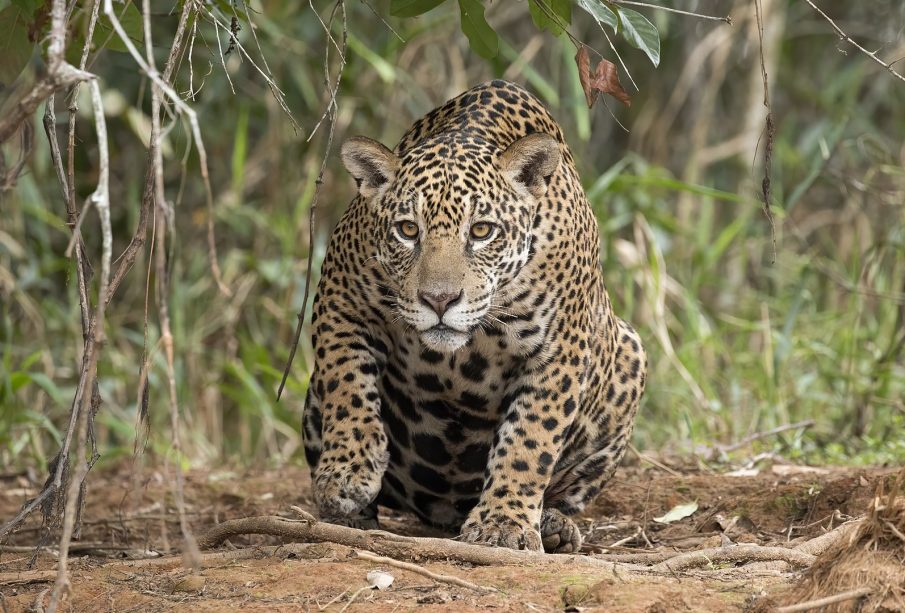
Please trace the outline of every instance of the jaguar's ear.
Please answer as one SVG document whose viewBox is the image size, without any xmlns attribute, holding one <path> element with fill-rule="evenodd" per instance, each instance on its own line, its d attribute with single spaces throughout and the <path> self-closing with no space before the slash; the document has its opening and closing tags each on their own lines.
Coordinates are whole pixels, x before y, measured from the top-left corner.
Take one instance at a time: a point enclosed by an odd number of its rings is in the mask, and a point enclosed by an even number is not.
<svg viewBox="0 0 905 613">
<path fill-rule="evenodd" d="M 546 193 L 548 179 L 555 171 L 561 160 L 561 153 L 559 144 L 555 138 L 546 133 L 534 133 L 518 140 L 511 144 L 502 154 L 500 159 L 501 169 L 510 182 L 518 189 L 527 189 L 536 199 Z"/>
<path fill-rule="evenodd" d="M 393 179 L 398 165 L 398 159 L 394 153 L 379 142 L 363 137 L 352 137 L 343 143 L 341 150 L 341 157 L 346 168 L 353 176 L 358 186 L 359 192 L 364 198 L 370 198 L 376 194 Z"/>
</svg>

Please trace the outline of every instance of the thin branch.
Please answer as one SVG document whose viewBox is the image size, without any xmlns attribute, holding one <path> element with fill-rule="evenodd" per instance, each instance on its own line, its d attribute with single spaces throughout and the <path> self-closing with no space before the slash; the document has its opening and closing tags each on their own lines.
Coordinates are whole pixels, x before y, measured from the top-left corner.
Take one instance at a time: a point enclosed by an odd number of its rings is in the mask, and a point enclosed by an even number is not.
<svg viewBox="0 0 905 613">
<path fill-rule="evenodd" d="M 406 570 L 429 578 L 435 581 L 470 589 L 483 594 L 498 592 L 495 588 L 475 584 L 457 577 L 448 575 L 435 573 L 416 564 L 397 560 L 388 557 L 376 555 L 367 551 L 355 550 L 354 553 L 356 557 L 380 564 L 384 564 Z"/>
<path fill-rule="evenodd" d="M 16 108 L 0 121 L 0 144 L 4 139 L 2 135 L 6 125 L 15 132 L 19 123 L 32 114 L 42 100 L 48 99 L 43 122 L 51 150 L 51 155 L 67 208 L 67 219 L 70 229 L 76 226 L 77 210 L 74 200 L 74 182 L 71 178 L 67 181 L 63 168 L 61 155 L 56 133 L 54 106 L 54 92 L 60 88 L 95 79 L 94 75 L 75 68 L 65 62 L 66 8 L 64 0 L 54 0 L 51 10 L 51 25 L 47 59 L 48 75 L 28 94 L 18 103 Z M 76 251 L 77 280 L 84 346 L 79 380 L 71 407 L 69 423 L 60 450 L 50 463 L 50 473 L 41 492 L 33 499 L 23 506 L 15 517 L 0 527 L 0 539 L 13 531 L 39 506 L 43 507 L 45 523 L 58 507 L 60 492 L 66 480 L 69 464 L 69 454 L 73 437 L 77 429 L 86 386 L 91 389 L 91 406 L 95 406 L 100 398 L 95 384 L 86 384 L 91 375 L 90 361 L 95 358 L 95 339 L 91 333 L 90 306 L 87 290 L 91 269 L 81 246 Z M 23 118 L 15 119 L 16 113 L 27 113 Z M 74 78 L 68 80 L 62 77 L 68 74 Z M 16 125 L 6 123 L 7 119 L 14 121 Z M 93 27 L 89 21 L 89 30 Z"/>
<path fill-rule="evenodd" d="M 329 69 L 329 62 L 330 48 L 328 44 L 325 48 L 325 85 L 330 93 L 331 98 L 325 110 L 305 141 L 309 143 L 327 118 L 333 118 L 330 123 L 335 123 L 335 109 L 336 103 L 335 99 L 346 61 L 346 33 L 345 6 L 343 0 L 338 0 L 331 13 L 330 25 L 326 24 L 314 8 L 312 0 L 309 0 L 309 5 L 326 33 L 327 40 L 337 49 L 340 60 L 340 66 L 335 86 L 331 87 Z M 343 22 L 343 39 L 341 49 L 332 34 L 331 28 L 337 9 L 342 6 Z"/>
<path fill-rule="evenodd" d="M 329 128 L 324 155 L 315 185 L 315 190 L 309 210 L 308 256 L 307 261 L 306 277 L 302 303 L 297 316 L 297 324 L 289 355 L 276 396 L 278 401 L 281 398 L 298 346 L 304 324 L 306 307 L 308 300 L 313 269 L 313 259 L 315 214 L 326 167 L 332 148 L 337 116 L 337 104 L 336 99 L 346 61 L 347 23 L 344 0 L 337 0 L 330 18 L 331 27 L 337 10 L 341 11 L 342 19 L 342 46 L 339 50 L 339 67 L 335 82 L 331 88 L 329 64 L 329 42 L 325 48 L 324 66 L 325 72 L 325 83 L 330 93 L 330 99 L 324 114 L 309 137 L 313 136 L 324 117 L 330 117 Z M 330 27 L 317 16 L 324 28 L 328 39 L 333 40 Z"/>
<path fill-rule="evenodd" d="M 772 253 L 771 264 L 775 263 L 777 254 L 776 231 L 776 226 L 771 204 L 772 200 L 771 193 L 771 174 L 772 156 L 774 147 L 775 127 L 769 93 L 769 88 L 764 53 L 764 31 L 761 2 L 760 0 L 754 0 L 755 9 L 759 39 L 759 53 L 764 92 L 763 104 L 768 112 L 765 119 L 766 138 L 764 158 L 764 175 L 762 181 L 763 210 L 770 226 L 772 245 Z"/>
<path fill-rule="evenodd" d="M 212 191 L 208 169 L 207 156 L 196 112 L 183 100 L 179 96 L 153 65 L 149 65 L 138 51 L 113 10 L 112 0 L 104 0 L 104 12 L 114 29 L 134 60 L 160 90 L 188 120 L 198 153 L 199 159 L 199 164 L 204 185 L 208 212 L 208 254 L 213 277 L 221 293 L 227 296 L 231 296 L 232 292 L 223 282 L 218 262 L 214 234 L 214 212 Z M 186 5 L 193 4 L 186 1 Z"/>
<path fill-rule="evenodd" d="M 181 444 L 178 396 L 176 386 L 174 346 L 169 314 L 169 273 L 167 269 L 166 236 L 171 219 L 165 196 L 161 139 L 160 113 L 155 113 L 152 117 L 151 139 L 154 143 L 152 150 L 155 191 L 155 258 L 156 296 L 160 321 L 161 341 L 165 352 L 171 423 L 171 447 L 176 457 L 175 466 L 176 477 L 174 485 L 174 493 L 181 530 L 185 543 L 185 554 L 190 566 L 197 569 L 200 565 L 198 549 L 186 518 L 184 498 L 184 482 L 181 463 Z M 150 19 L 150 0 L 143 0 L 142 12 L 146 41 L 148 48 L 148 68 L 156 73 L 152 50 Z M 155 80 L 152 86 L 152 107 L 160 108 L 162 89 Z M 212 235 L 212 205 L 209 209 L 209 249 L 213 250 Z M 216 265 L 216 253 L 211 251 L 212 265 Z M 203 144 L 199 140 L 196 144 L 201 155 Z M 205 167 L 201 172 L 206 175 Z"/>
<path fill-rule="evenodd" d="M 63 592 L 69 586 L 68 569 L 68 551 L 79 509 L 83 482 L 91 464 L 85 458 L 86 446 L 93 408 L 93 395 L 83 395 L 82 407 L 75 411 L 78 415 L 78 434 L 75 461 L 76 469 L 68 485 L 63 520 L 63 529 L 60 540 L 57 576 L 48 607 L 48 613 L 55 613 Z M 90 85 L 96 132 L 98 140 L 99 171 L 98 186 L 90 198 L 98 212 L 101 221 L 102 243 L 102 260 L 99 296 L 104 296 L 109 282 L 112 253 L 112 235 L 109 205 L 109 153 L 107 143 L 107 132 L 100 89 L 96 80 L 91 80 Z M 104 343 L 105 302 L 99 298 L 96 312 L 92 320 L 90 351 L 84 360 L 88 363 L 86 387 L 93 389 L 96 383 L 99 346 Z M 61 458 L 61 463 L 68 462 L 68 458 Z"/>
<path fill-rule="evenodd" d="M 835 595 L 809 601 L 793 605 L 780 607 L 776 609 L 776 613 L 796 613 L 826 607 L 830 605 L 867 596 L 873 591 L 873 588 L 867 587 L 860 588 L 840 593 Z"/>
<path fill-rule="evenodd" d="M 30 123 L 26 122 L 21 124 L 19 154 L 17 159 L 11 168 L 7 169 L 5 159 L 0 155 L 0 194 L 15 187 L 16 183 L 21 172 L 29 158 L 32 149 L 33 139 L 33 129 Z"/>
<path fill-rule="evenodd" d="M 383 17 L 373 6 L 368 0 L 360 0 L 383 24 L 389 31 L 393 33 L 400 42 L 405 43 L 406 41 Z"/>
<path fill-rule="evenodd" d="M 686 552 L 654 565 L 653 570 L 676 572 L 699 566 L 710 566 L 716 563 L 729 562 L 772 561 L 780 560 L 800 568 L 806 568 L 812 565 L 816 559 L 814 555 L 784 547 L 770 547 L 746 544 L 727 547 L 722 547 Z"/>
<path fill-rule="evenodd" d="M 720 451 L 727 452 L 734 451 L 744 447 L 758 440 L 765 438 L 791 430 L 806 429 L 814 426 L 816 422 L 811 419 L 790 424 L 786 424 L 761 432 L 757 432 L 746 437 L 737 442 L 730 445 L 720 447 Z"/>
<path fill-rule="evenodd" d="M 732 25 L 732 20 L 730 16 L 721 17 L 702 14 L 678 9 L 655 4 L 630 0 L 611 0 L 612 4 L 625 5 L 629 5 L 655 9 L 682 15 L 694 17 L 707 20 L 720 21 Z"/>
<path fill-rule="evenodd" d="M 294 117 L 285 100 L 285 94 L 279 87 L 273 78 L 262 52 L 261 56 L 266 70 L 262 69 L 257 64 L 244 47 L 234 35 L 233 39 L 235 47 L 239 50 L 240 54 L 249 62 L 262 77 L 268 85 L 275 100 L 277 101 L 284 113 L 293 125 L 293 129 L 298 133 L 301 129 Z M 215 26 L 215 33 L 218 33 L 220 27 L 230 33 L 230 26 L 220 21 L 210 9 L 205 8 L 203 13 Z M 218 41 L 218 47 L 220 44 L 219 35 L 217 35 Z M 258 43 L 258 49 L 260 53 L 260 46 Z M 257 37 L 255 36 L 255 42 L 257 43 Z M 226 79 L 230 80 L 228 74 Z"/>
<path fill-rule="evenodd" d="M 91 367 L 89 361 L 95 350 L 95 346 L 88 294 L 91 266 L 84 254 L 84 246 L 75 250 L 77 278 L 84 342 L 78 382 L 71 406 L 70 417 L 61 447 L 49 464 L 49 474 L 40 493 L 25 504 L 11 520 L 0 526 L 0 540 L 18 528 L 29 515 L 40 507 L 44 509 L 45 521 L 53 514 L 61 512 L 58 507 L 60 492 L 67 480 L 70 453 L 73 438 L 79 426 L 79 418 Z M 153 151 L 149 158 L 137 227 L 128 246 L 118 259 L 119 265 L 101 294 L 104 307 L 108 305 L 118 286 L 130 269 L 144 244 L 148 221 L 154 196 Z M 48 98 L 43 121 L 51 152 L 51 156 L 67 211 L 67 224 L 72 230 L 77 224 L 78 210 L 75 204 L 74 181 L 67 179 L 57 138 L 53 92 Z M 165 81 L 170 79 L 182 45 L 182 41 L 193 4 L 185 2 L 163 74 Z M 55 39 L 65 36 L 65 22 L 59 17 L 64 11 L 57 11 L 57 4 L 63 5 L 62 0 L 56 0 L 51 28 L 48 66 L 61 66 L 63 43 L 56 44 Z M 91 383 L 91 410 L 96 411 L 100 401 L 97 385 Z M 76 113 L 73 99 L 70 109 L 70 147 L 74 147 L 74 117 Z M 96 18 L 100 0 L 92 8 L 92 16 L 88 26 L 89 33 Z M 152 105 L 152 116 L 159 115 L 160 101 Z M 70 148 L 69 159 L 74 161 L 74 154 Z M 87 55 L 83 49 L 82 62 L 86 61 Z M 92 429 L 89 423 L 88 434 L 93 438 Z M 86 47 L 92 39 L 88 37 Z"/>
<path fill-rule="evenodd" d="M 129 244 L 117 259 L 118 265 L 113 275 L 104 301 L 109 303 L 120 284 L 133 265 L 146 240 L 148 223 L 153 204 L 155 191 L 154 156 L 155 142 L 150 142 L 149 147 L 149 153 L 137 225 Z M 162 76 L 163 80 L 170 82 L 179 56 L 183 48 L 182 44 L 188 21 L 194 9 L 193 2 L 184 2 L 182 10 L 168 58 L 166 62 Z M 159 98 L 156 104 L 152 101 L 151 110 L 151 116 L 159 115 L 161 104 Z"/>
<path fill-rule="evenodd" d="M 48 54 L 48 73 L 41 79 L 0 117 L 0 145 L 9 139 L 19 128 L 22 123 L 32 116 L 39 106 L 43 102 L 56 92 L 69 87 L 77 83 L 95 78 L 91 73 L 79 70 L 62 60 L 62 51 L 59 51 L 56 61 L 52 61 L 56 46 L 53 41 L 59 37 L 62 45 L 64 22 L 52 21 L 51 34 L 51 43 Z M 55 20 L 56 11 L 52 11 Z M 55 0 L 54 7 L 58 4 Z"/>
<path fill-rule="evenodd" d="M 215 36 L 217 40 L 217 44 L 222 68 L 233 95 L 236 94 L 233 84 L 225 63 L 225 56 L 223 55 L 222 44 L 219 35 L 219 31 L 220 25 L 218 20 L 214 19 L 213 22 L 215 26 Z"/>
<path fill-rule="evenodd" d="M 873 52 L 869 51 L 860 45 L 847 34 L 824 12 L 811 0 L 804 0 L 831 25 L 841 39 L 854 46 L 864 54 L 880 65 L 901 81 L 905 82 L 905 77 L 901 74 L 893 69 L 891 63 L 887 63 L 883 61 Z"/>
</svg>

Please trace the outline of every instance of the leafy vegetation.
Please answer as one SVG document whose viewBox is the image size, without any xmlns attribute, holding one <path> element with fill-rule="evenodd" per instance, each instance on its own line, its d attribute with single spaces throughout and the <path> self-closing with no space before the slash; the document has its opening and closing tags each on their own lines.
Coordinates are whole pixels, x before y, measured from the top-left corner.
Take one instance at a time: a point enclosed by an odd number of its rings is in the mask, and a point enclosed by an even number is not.
<svg viewBox="0 0 905 613">
<path fill-rule="evenodd" d="M 339 95 L 336 139 L 362 133 L 392 145 L 415 118 L 482 79 L 501 77 L 524 83 L 547 103 L 567 133 L 601 227 L 603 267 L 618 311 L 638 326 L 652 357 L 649 386 L 635 431 L 638 448 L 686 451 L 810 417 L 818 424 L 759 442 L 764 449 L 811 461 L 880 463 L 905 461 L 905 170 L 905 86 L 837 40 L 830 27 L 802 1 L 765 1 L 764 51 L 777 123 L 772 170 L 778 259 L 771 263 L 771 232 L 761 209 L 758 158 L 765 111 L 752 2 L 730 3 L 733 25 L 591 0 L 484 4 L 478 1 L 394 0 L 347 4 L 349 48 Z M 309 212 L 327 142 L 326 125 L 314 130 L 328 102 L 323 73 L 326 36 L 307 4 L 262 0 L 246 14 L 241 2 L 206 3 L 190 26 L 198 36 L 180 64 L 175 88 L 197 109 L 210 161 L 220 268 L 233 296 L 218 293 L 206 255 L 207 207 L 185 124 L 170 118 L 163 149 L 174 239 L 169 246 L 169 309 L 175 345 L 177 394 L 183 418 L 183 460 L 199 464 L 226 460 L 250 463 L 301 461 L 298 427 L 310 360 L 306 331 L 283 401 L 274 400 L 304 288 L 307 257 L 317 270 L 328 234 L 354 191 L 332 150 L 316 214 L 316 243 L 307 246 Z M 36 116 L 34 145 L 24 171 L 0 203 L 0 466 L 41 465 L 58 445 L 76 386 L 81 333 L 74 262 L 65 255 L 70 236 L 46 140 Z M 96 424 L 104 461 L 132 453 L 145 333 L 153 366 L 148 379 L 152 453 L 166 454 L 170 448 L 165 360 L 154 305 L 154 279 L 146 248 L 111 303 L 99 369 L 102 405 Z M 100 76 L 111 143 L 114 254 L 122 251 L 135 227 L 148 139 L 150 87 L 102 21 L 88 67 Z M 28 30 L 45 17 L 41 2 L 0 0 L 0 22 L 12 24 L 0 62 L 5 107 L 31 80 L 42 42 Z M 902 55 L 905 6 L 896 0 L 833 6 L 835 20 L 868 47 L 891 59 Z M 616 64 L 632 98 L 631 108 L 585 105 L 572 36 Z M 87 99 L 79 105 L 74 185 L 81 203 L 96 182 L 96 142 Z M 267 65 L 304 133 L 295 133 L 256 66 L 238 50 L 226 55 L 231 33 L 213 21 L 229 24 L 234 16 L 242 26 L 236 38 L 258 67 Z M 177 19 L 169 3 L 152 2 L 155 52 L 168 47 Z M 142 41 L 139 7 L 129 2 L 119 7 L 131 38 Z M 68 53 L 81 48 L 87 6 L 77 1 Z M 89 213 L 82 227 L 89 255 L 101 252 L 95 217 Z M 728 3 L 700 0 L 695 9 L 714 14 Z M 2 151 L 8 167 L 19 153 L 11 140 Z M 61 132 L 67 120 L 63 95 L 56 100 Z M 314 3 L 326 22 L 333 4 Z"/>
</svg>

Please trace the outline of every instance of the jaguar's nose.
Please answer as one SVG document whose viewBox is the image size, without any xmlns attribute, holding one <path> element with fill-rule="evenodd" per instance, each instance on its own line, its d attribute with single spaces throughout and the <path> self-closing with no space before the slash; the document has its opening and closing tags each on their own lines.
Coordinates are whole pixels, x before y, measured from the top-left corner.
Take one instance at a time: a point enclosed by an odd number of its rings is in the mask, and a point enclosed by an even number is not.
<svg viewBox="0 0 905 613">
<path fill-rule="evenodd" d="M 433 309 L 436 314 L 441 318 L 448 308 L 458 302 L 463 297 L 463 290 L 459 290 L 457 293 L 451 292 L 442 292 L 438 293 L 423 291 L 418 292 L 419 299 L 425 304 Z"/>
</svg>

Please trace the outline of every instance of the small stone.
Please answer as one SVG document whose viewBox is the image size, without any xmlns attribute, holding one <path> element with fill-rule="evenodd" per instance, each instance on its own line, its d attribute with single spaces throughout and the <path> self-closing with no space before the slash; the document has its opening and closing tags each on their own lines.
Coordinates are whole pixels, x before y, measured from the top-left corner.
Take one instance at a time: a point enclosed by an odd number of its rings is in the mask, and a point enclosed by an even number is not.
<svg viewBox="0 0 905 613">
<path fill-rule="evenodd" d="M 393 575 L 379 570 L 372 570 L 367 575 L 367 582 L 373 587 L 379 590 L 385 590 L 393 583 L 394 579 Z"/>
<path fill-rule="evenodd" d="M 173 593 L 200 593 L 204 589 L 206 582 L 206 577 L 199 575 L 189 575 L 177 581 L 173 589 Z"/>
</svg>

